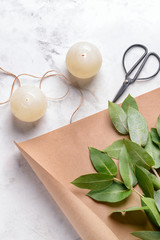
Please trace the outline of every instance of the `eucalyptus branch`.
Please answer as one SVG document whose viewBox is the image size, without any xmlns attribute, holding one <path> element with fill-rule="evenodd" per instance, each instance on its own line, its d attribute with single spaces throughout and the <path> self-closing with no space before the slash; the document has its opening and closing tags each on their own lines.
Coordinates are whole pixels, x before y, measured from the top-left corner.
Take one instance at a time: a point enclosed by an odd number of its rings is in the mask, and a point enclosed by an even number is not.
<svg viewBox="0 0 160 240">
<path fill-rule="evenodd" d="M 157 171 L 154 167 L 151 167 L 153 174 L 148 169 L 149 166 L 156 166 L 160 169 L 160 161 L 159 157 L 160 151 L 160 114 L 158 118 L 156 128 L 151 128 L 151 132 L 148 132 L 147 122 L 138 110 L 137 104 L 134 98 L 129 95 L 120 106 L 112 102 L 109 102 L 109 114 L 113 124 L 118 132 L 125 135 L 129 133 L 130 139 L 120 139 L 114 142 L 102 151 L 92 147 L 89 147 L 91 161 L 97 173 L 83 175 L 76 179 L 72 182 L 75 186 L 92 190 L 86 195 L 97 201 L 113 203 L 119 202 L 129 197 L 133 191 L 141 197 L 141 206 L 129 208 L 125 210 L 119 210 L 115 212 L 124 212 L 140 210 L 149 210 L 150 214 L 148 216 L 153 223 L 160 228 L 160 177 Z M 141 232 L 133 233 L 134 236 L 138 236 L 142 239 L 160 239 L 160 232 L 142 231 Z M 143 193 L 141 193 L 134 188 L 137 183 L 138 183 Z M 117 172 L 119 168 L 120 179 L 116 178 Z M 118 159 L 118 168 L 113 160 L 114 159 Z"/>
<path fill-rule="evenodd" d="M 139 196 L 143 198 L 144 196 L 140 193 L 134 188 L 131 189 L 136 192 Z"/>
<path fill-rule="evenodd" d="M 113 180 L 121 183 L 124 184 L 124 182 L 117 178 L 114 178 Z"/>
<path fill-rule="evenodd" d="M 155 168 L 151 167 L 153 168 L 151 168 L 156 177 L 160 179 L 160 177 Z"/>
<path fill-rule="evenodd" d="M 136 192 L 142 199 L 144 196 L 134 188 L 131 189 Z M 117 178 L 114 178 L 113 180 L 121 183 L 124 184 L 124 182 Z"/>
</svg>

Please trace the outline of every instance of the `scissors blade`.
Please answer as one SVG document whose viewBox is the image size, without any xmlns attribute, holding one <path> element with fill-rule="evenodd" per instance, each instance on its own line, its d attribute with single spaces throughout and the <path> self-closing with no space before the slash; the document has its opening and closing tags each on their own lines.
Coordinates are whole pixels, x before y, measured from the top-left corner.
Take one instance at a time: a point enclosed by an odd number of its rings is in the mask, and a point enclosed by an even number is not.
<svg viewBox="0 0 160 240">
<path fill-rule="evenodd" d="M 113 100 L 113 103 L 116 102 L 126 89 L 129 85 L 129 83 L 130 82 L 127 81 L 123 82 L 123 83 L 121 87 L 117 93 Z"/>
</svg>

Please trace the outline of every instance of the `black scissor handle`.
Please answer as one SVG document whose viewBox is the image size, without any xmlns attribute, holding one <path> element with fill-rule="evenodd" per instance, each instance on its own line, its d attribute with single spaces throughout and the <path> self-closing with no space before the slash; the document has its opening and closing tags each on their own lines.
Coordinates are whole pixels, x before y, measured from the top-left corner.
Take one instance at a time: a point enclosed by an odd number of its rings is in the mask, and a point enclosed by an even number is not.
<svg viewBox="0 0 160 240">
<path fill-rule="evenodd" d="M 135 82 L 137 80 L 149 80 L 154 77 L 159 73 L 160 69 L 160 60 L 159 56 L 155 53 L 154 52 L 148 53 L 148 49 L 143 45 L 139 44 L 135 44 L 131 46 L 130 46 L 125 52 L 123 56 L 122 63 L 124 70 L 126 74 L 125 78 L 131 83 Z M 144 49 L 144 53 L 142 55 L 139 59 L 128 72 L 126 69 L 125 64 L 125 59 L 126 55 L 132 48 L 136 48 L 137 47 Z M 138 77 L 142 70 L 148 60 L 150 56 L 153 56 L 157 59 L 159 64 L 158 67 L 157 71 L 152 75 L 148 77 L 142 78 L 138 78 Z M 136 73 L 134 77 L 132 78 L 130 78 L 130 75 L 136 68 L 140 63 L 142 63 L 141 64 Z"/>
<path fill-rule="evenodd" d="M 156 76 L 159 72 L 160 70 L 160 58 L 156 53 L 152 52 L 148 53 L 145 59 L 145 61 L 144 65 L 152 55 L 153 56 L 158 60 L 158 68 L 156 72 L 152 75 L 148 77 L 140 78 L 138 78 L 136 79 L 140 81 L 143 80 L 141 81 L 145 80 L 149 80 Z"/>
<path fill-rule="evenodd" d="M 133 71 L 140 63 L 144 58 L 147 54 L 148 53 L 148 49 L 143 45 L 139 44 L 133 44 L 135 45 L 131 45 L 125 52 L 122 59 L 122 63 L 125 73 L 129 76 Z M 131 49 L 135 48 L 138 47 L 144 49 L 144 53 L 143 54 L 139 59 L 128 72 L 126 69 L 125 64 L 125 58 L 127 54 Z"/>
</svg>

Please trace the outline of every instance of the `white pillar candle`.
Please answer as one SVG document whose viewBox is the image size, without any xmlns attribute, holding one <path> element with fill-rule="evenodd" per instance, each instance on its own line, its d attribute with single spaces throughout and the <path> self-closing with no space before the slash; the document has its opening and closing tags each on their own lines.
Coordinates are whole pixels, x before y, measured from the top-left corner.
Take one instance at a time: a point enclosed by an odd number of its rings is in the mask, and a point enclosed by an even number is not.
<svg viewBox="0 0 160 240">
<path fill-rule="evenodd" d="M 47 106 L 47 100 L 40 88 L 33 86 L 23 85 L 25 86 L 20 87 L 14 91 L 14 92 L 10 100 L 10 104 L 12 113 L 20 120 L 26 122 L 33 122 L 40 119 L 45 113 Z"/>
<path fill-rule="evenodd" d="M 78 78 L 83 78 L 81 79 L 89 78 L 94 77 L 92 76 L 96 75 L 100 68 L 102 63 L 102 59 L 101 54 L 97 47 L 90 43 L 86 42 L 79 42 L 75 44 L 69 49 L 69 50 L 66 56 L 66 64 L 69 71 L 72 75 Z"/>
</svg>

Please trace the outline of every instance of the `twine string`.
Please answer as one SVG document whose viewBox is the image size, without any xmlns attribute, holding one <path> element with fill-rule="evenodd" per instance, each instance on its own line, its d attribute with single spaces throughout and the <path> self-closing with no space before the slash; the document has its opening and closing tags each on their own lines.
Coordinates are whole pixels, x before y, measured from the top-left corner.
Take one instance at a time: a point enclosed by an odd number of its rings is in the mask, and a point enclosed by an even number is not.
<svg viewBox="0 0 160 240">
<path fill-rule="evenodd" d="M 13 93 L 14 87 L 17 80 L 20 87 L 21 85 L 20 81 L 18 77 L 19 76 L 17 76 L 14 74 L 8 71 L 7 71 L 0 67 L 0 70 L 4 72 L 6 75 L 10 75 L 10 76 L 14 77 L 13 83 L 12 84 L 10 93 L 9 97 L 6 101 L 2 102 L 0 102 L 0 106 L 1 105 L 5 104 L 9 102 L 11 97 Z"/>
<path fill-rule="evenodd" d="M 73 118 L 75 114 L 80 108 L 82 105 L 84 101 L 84 95 L 80 87 L 76 86 L 76 87 L 79 91 L 81 95 L 81 100 L 77 108 L 75 109 L 70 118 L 70 125 L 72 123 L 73 119 Z"/>
<path fill-rule="evenodd" d="M 41 77 L 39 85 L 39 88 L 42 89 L 42 82 L 45 81 L 43 80 L 52 76 L 59 76 L 61 79 L 61 77 L 66 81 L 64 82 L 68 82 L 68 79 L 63 74 L 58 72 L 55 70 L 52 70 L 48 71 Z M 58 101 L 62 100 L 68 95 L 70 88 L 69 89 L 69 84 L 67 84 L 67 90 L 65 94 L 61 97 L 54 98 L 52 97 L 47 97 L 48 100 L 53 101 Z M 48 73 L 51 73 L 52 72 L 53 74 L 48 75 Z M 53 73 L 54 72 L 56 73 Z"/>
<path fill-rule="evenodd" d="M 68 94 L 70 89 L 69 86 L 70 81 L 69 80 L 65 75 L 61 73 L 56 70 L 52 70 L 48 71 L 41 77 L 29 74 L 24 73 L 17 75 L 14 74 L 8 71 L 7 71 L 0 67 L 0 70 L 4 72 L 4 73 L 13 77 L 14 77 L 13 83 L 12 84 L 10 93 L 9 97 L 6 101 L 2 102 L 0 102 L 0 106 L 1 105 L 5 104 L 9 102 L 12 96 L 14 88 L 14 87 L 17 80 L 19 87 L 21 87 L 21 83 L 19 78 L 22 76 L 26 76 L 38 79 L 40 79 L 39 88 L 42 89 L 42 83 L 45 79 L 50 77 L 57 76 L 60 78 L 63 78 L 67 84 L 67 90 L 63 96 L 55 98 L 51 97 L 47 97 L 48 100 L 51 101 L 59 101 L 64 99 Z M 81 98 L 81 99 L 80 103 L 76 109 L 75 109 L 70 118 L 70 123 L 72 123 L 73 119 L 73 118 L 75 114 L 79 109 L 82 105 L 84 100 L 84 96 L 82 91 L 79 86 L 73 86 L 80 92 Z M 51 73 L 53 74 L 48 74 Z"/>
<path fill-rule="evenodd" d="M 61 73 L 56 70 L 52 70 L 48 71 L 44 74 L 40 80 L 40 82 L 39 86 L 41 90 L 43 80 L 48 77 L 53 76 L 58 76 L 63 78 L 68 84 L 67 87 L 68 85 L 67 93 L 66 91 L 65 95 L 60 98 L 52 98 L 48 97 L 48 99 L 52 101 L 52 100 L 56 101 L 54 100 L 61 100 L 65 98 L 69 92 L 69 85 L 70 81 L 69 80 L 65 75 Z M 80 92 L 81 98 L 81 100 L 77 108 L 75 109 L 70 118 L 70 124 L 72 123 L 73 119 L 74 116 L 77 111 L 79 110 L 82 105 L 84 101 L 84 96 L 82 91 L 80 87 L 78 86 L 73 86 Z M 55 74 L 49 75 L 47 76 L 48 73 L 52 73 L 50 72 L 55 72 Z"/>
</svg>

